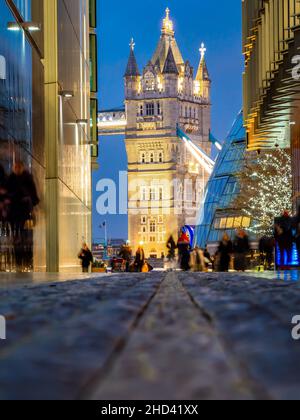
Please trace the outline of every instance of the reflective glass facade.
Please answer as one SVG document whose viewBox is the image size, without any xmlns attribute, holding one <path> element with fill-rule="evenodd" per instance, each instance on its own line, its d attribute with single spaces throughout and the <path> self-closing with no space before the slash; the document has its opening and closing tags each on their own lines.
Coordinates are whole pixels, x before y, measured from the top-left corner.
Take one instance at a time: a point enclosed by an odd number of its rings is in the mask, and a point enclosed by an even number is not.
<svg viewBox="0 0 300 420">
<path fill-rule="evenodd" d="M 225 232 L 233 237 L 237 228 L 249 228 L 251 222 L 248 218 L 241 216 L 237 209 L 232 208 L 232 204 L 239 191 L 239 187 L 236 176 L 241 168 L 244 161 L 246 149 L 246 134 L 243 125 L 243 115 L 241 112 L 235 121 L 219 155 L 212 175 L 207 185 L 204 200 L 203 206 L 200 212 L 196 229 L 195 241 L 200 247 L 211 246 L 215 246 L 221 239 Z"/>
<path fill-rule="evenodd" d="M 44 183 L 45 175 L 44 132 L 44 85 L 43 74 L 44 70 L 40 59 L 43 51 L 41 44 L 41 34 L 31 35 L 20 29 L 13 31 L 8 29 L 9 23 L 20 23 L 24 20 L 28 21 L 35 20 L 42 23 L 43 17 L 41 4 L 38 0 L 8 1 L 0 0 L 0 67 L 0 163 L 8 175 L 11 173 L 12 167 L 16 160 L 22 160 L 33 175 L 37 186 L 38 194 L 41 199 L 41 205 L 36 213 L 37 221 L 34 231 L 34 261 L 36 270 L 45 270 L 45 222 L 43 200 L 45 187 Z M 9 241 L 3 241 L 3 237 L 8 234 L 1 228 L 2 246 L 1 254 L 5 253 L 7 259 Z M 8 260 L 10 265 L 4 265 L 2 254 L 2 269 L 13 269 L 13 260 Z"/>
<path fill-rule="evenodd" d="M 91 139 L 91 133 L 96 139 L 97 135 L 90 128 L 90 115 L 97 115 L 94 109 L 97 105 L 95 97 L 97 69 L 90 55 L 90 16 L 93 16 L 92 27 L 96 26 L 95 9 L 91 10 L 90 5 L 96 6 L 94 1 L 85 0 L 0 0 L 0 163 L 9 175 L 15 160 L 22 160 L 34 177 L 41 202 L 37 210 L 37 222 L 33 231 L 34 239 L 34 271 L 76 271 L 80 269 L 77 255 L 83 241 L 91 243 Z M 25 22 L 37 23 L 41 30 L 35 32 L 25 29 Z M 62 92 L 72 92 L 72 97 L 66 98 Z M 94 32 L 92 50 L 96 44 Z M 0 248 L 0 271 L 1 267 L 2 250 Z M 16 30 L 10 30 L 12 23 Z M 90 101 L 92 95 L 93 107 Z"/>
</svg>

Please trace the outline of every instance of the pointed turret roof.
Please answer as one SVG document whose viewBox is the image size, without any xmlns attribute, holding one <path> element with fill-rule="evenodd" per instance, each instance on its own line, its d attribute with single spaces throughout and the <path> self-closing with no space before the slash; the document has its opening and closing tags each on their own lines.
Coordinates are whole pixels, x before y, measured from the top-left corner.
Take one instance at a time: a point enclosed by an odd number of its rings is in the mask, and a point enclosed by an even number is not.
<svg viewBox="0 0 300 420">
<path fill-rule="evenodd" d="M 177 66 L 184 64 L 184 61 L 176 41 L 175 37 L 174 26 L 173 22 L 170 18 L 170 11 L 168 8 L 166 11 L 166 16 L 163 22 L 162 28 L 161 35 L 158 45 L 154 54 L 151 60 L 154 65 L 159 61 L 161 70 L 163 70 L 169 50 L 170 44 L 172 49 L 173 55 Z"/>
<path fill-rule="evenodd" d="M 196 81 L 210 80 L 209 72 L 208 71 L 207 64 L 205 58 L 205 54 L 207 50 L 205 47 L 204 43 L 202 43 L 201 46 L 200 50 L 201 56 L 200 62 L 197 73 L 196 77 Z"/>
<path fill-rule="evenodd" d="M 126 70 L 125 75 L 125 77 L 135 77 L 140 76 L 140 74 L 137 63 L 136 58 L 134 53 L 134 49 L 135 45 L 134 41 L 132 38 L 130 45 L 130 54 Z"/>
<path fill-rule="evenodd" d="M 165 63 L 163 71 L 164 74 L 174 74 L 178 75 L 179 73 L 178 69 L 173 53 L 171 45 L 170 44 L 167 57 Z"/>
</svg>

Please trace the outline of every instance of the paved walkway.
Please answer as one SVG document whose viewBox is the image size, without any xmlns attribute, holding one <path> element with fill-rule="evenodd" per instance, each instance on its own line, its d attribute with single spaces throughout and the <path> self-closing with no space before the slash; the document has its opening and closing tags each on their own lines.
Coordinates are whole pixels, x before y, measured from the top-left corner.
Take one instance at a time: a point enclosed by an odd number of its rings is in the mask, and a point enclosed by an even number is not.
<svg viewBox="0 0 300 420">
<path fill-rule="evenodd" d="M 155 273 L 120 275 L 57 283 L 0 288 L 0 313 L 7 318 L 7 341 L 0 341 L 0 399 L 219 399 L 300 399 L 300 342 L 291 339 L 291 318 L 300 312 L 300 283 L 284 282 L 234 274 Z"/>
</svg>

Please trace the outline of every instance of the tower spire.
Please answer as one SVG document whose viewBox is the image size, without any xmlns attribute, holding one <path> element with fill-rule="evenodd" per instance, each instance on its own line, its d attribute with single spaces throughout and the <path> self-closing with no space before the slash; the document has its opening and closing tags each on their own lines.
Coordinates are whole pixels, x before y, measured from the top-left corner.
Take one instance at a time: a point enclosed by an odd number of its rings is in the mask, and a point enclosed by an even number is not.
<svg viewBox="0 0 300 420">
<path fill-rule="evenodd" d="M 170 44 L 167 57 L 165 63 L 163 71 L 163 74 L 174 74 L 178 75 L 179 73 L 176 63 L 173 53 L 172 49 L 171 44 Z"/>
<path fill-rule="evenodd" d="M 205 80 L 209 80 L 209 74 L 205 58 L 205 53 L 206 55 L 207 50 L 204 43 L 202 41 L 201 45 L 200 50 L 199 48 L 201 58 L 196 77 L 196 81 L 197 81 L 201 82 Z"/>
<path fill-rule="evenodd" d="M 205 57 L 206 52 L 207 50 L 204 43 L 202 41 L 201 48 L 199 49 L 201 56 L 201 61 L 203 61 Z"/>
<path fill-rule="evenodd" d="M 174 26 L 173 22 L 170 18 L 170 10 L 168 7 L 166 10 L 166 15 L 163 21 L 162 32 L 163 35 L 172 36 L 173 38 L 175 34 L 174 30 Z"/>
<path fill-rule="evenodd" d="M 125 74 L 125 77 L 135 77 L 140 76 L 140 74 L 137 63 L 136 58 L 134 53 L 135 43 L 133 38 L 132 37 L 130 44 L 130 53 L 128 62 Z"/>
</svg>

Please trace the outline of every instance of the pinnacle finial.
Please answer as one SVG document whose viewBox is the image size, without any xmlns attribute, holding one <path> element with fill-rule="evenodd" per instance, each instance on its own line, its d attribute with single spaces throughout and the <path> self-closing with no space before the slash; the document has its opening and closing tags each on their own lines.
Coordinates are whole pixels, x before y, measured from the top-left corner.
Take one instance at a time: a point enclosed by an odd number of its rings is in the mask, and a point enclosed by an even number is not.
<svg viewBox="0 0 300 420">
<path fill-rule="evenodd" d="M 172 21 L 170 18 L 170 10 L 167 6 L 166 11 L 166 16 L 163 21 L 162 33 L 168 35 L 174 36 L 174 26 Z"/>
<path fill-rule="evenodd" d="M 131 38 L 130 44 L 129 44 L 132 51 L 134 51 L 135 45 L 136 45 L 134 41 L 134 38 Z"/>
<path fill-rule="evenodd" d="M 207 50 L 204 43 L 202 41 L 201 48 L 199 50 L 201 55 L 201 59 L 202 61 L 205 57 L 205 54 Z"/>
</svg>

